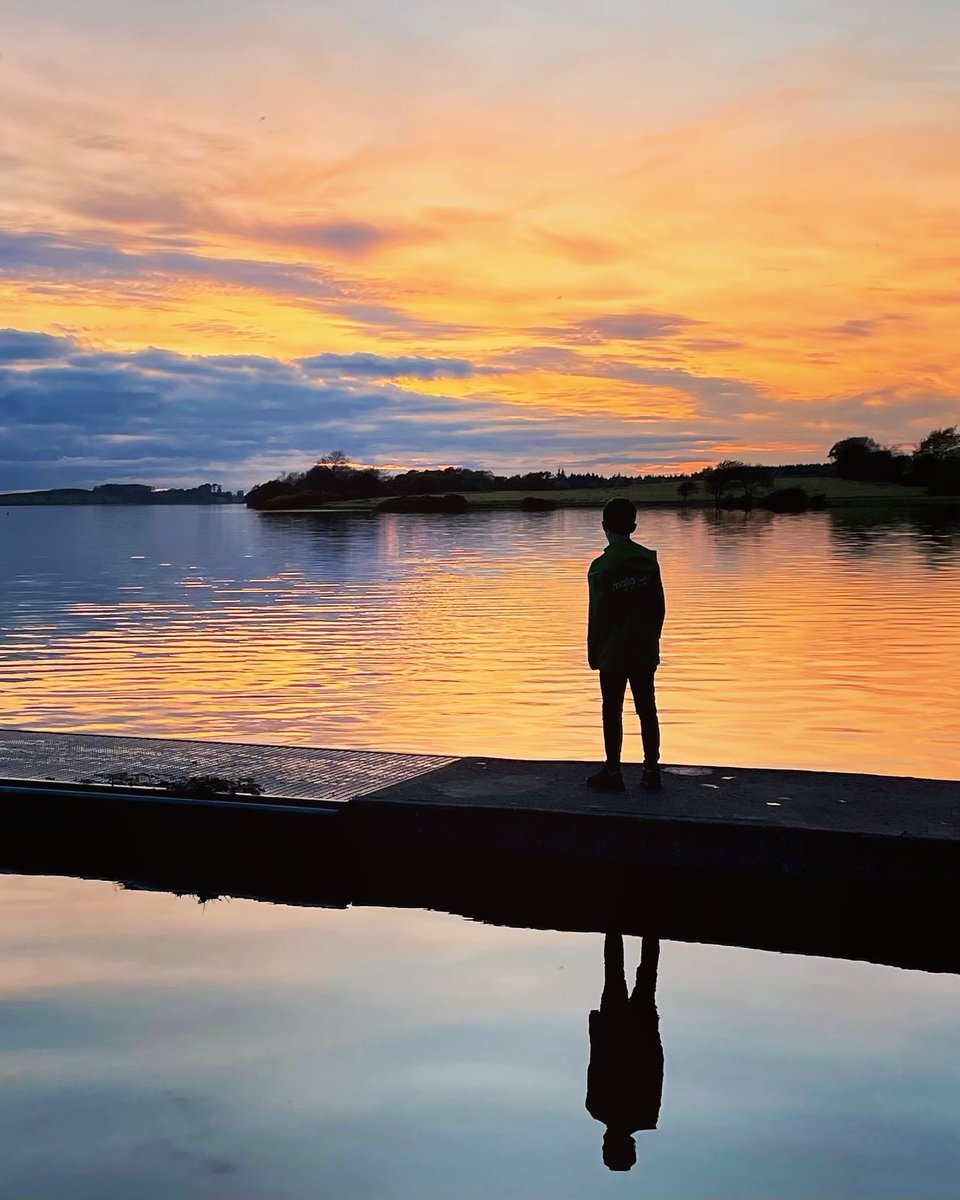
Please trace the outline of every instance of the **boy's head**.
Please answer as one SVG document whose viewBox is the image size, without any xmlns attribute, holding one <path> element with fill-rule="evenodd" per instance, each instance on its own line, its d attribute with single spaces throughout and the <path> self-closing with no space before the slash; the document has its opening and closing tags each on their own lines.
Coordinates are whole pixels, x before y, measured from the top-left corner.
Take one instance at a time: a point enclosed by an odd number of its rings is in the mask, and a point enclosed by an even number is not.
<svg viewBox="0 0 960 1200">
<path fill-rule="evenodd" d="M 617 497 L 607 502 L 603 510 L 602 522 L 603 528 L 607 533 L 628 536 L 636 529 L 636 518 L 637 510 L 634 502 L 622 497 Z"/>
<path fill-rule="evenodd" d="M 635 1164 L 637 1159 L 635 1139 L 627 1132 L 608 1128 L 603 1136 L 602 1155 L 604 1164 L 612 1171 L 629 1171 Z"/>
</svg>

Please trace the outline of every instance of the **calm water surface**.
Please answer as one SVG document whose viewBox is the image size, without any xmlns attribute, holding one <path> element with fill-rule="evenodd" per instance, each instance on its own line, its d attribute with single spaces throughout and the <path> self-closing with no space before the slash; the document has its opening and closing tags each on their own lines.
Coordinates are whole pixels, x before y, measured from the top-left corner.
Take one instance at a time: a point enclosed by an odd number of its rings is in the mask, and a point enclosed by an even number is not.
<svg viewBox="0 0 960 1200">
<path fill-rule="evenodd" d="M 479 514 L 462 517 L 265 515 L 233 508 L 15 509 L 0 515 L 0 628 L 0 722 L 22 727 L 541 758 L 598 757 L 599 702 L 584 655 L 585 566 L 602 547 L 597 511 Z M 960 637 L 960 520 L 957 516 L 824 513 L 795 517 L 694 512 L 644 512 L 639 536 L 660 553 L 669 606 L 659 683 L 666 761 L 833 769 L 960 778 L 960 685 L 955 667 Z M 625 754 L 637 758 L 640 738 L 631 728 Z"/>
<path fill-rule="evenodd" d="M 209 903 L 150 893 L 121 893 L 106 883 L 0 877 L 0 972 L 3 1012 L 0 1052 L 0 1195 L 19 1198 L 312 1198 L 669 1197 L 673 1198 L 956 1197 L 960 1168 L 957 1116 L 960 1098 L 960 979 L 861 964 L 674 943 L 662 945 L 657 996 L 665 1065 L 659 1126 L 636 1135 L 638 1163 L 629 1174 L 612 1174 L 601 1163 L 602 1126 L 584 1110 L 589 1012 L 600 1000 L 603 940 L 598 936 L 491 928 L 439 914 L 363 909 L 338 911 L 285 908 L 239 901 Z M 636 964 L 640 943 L 627 938 L 628 970 Z"/>
<path fill-rule="evenodd" d="M 960 1174 L 960 979 L 874 965 L 664 942 L 657 996 L 666 1068 L 658 1129 L 637 1134 L 638 1163 L 629 1174 L 611 1174 L 600 1161 L 602 1128 L 584 1109 L 588 1015 L 603 986 L 600 936 L 487 927 L 440 914 L 369 909 L 311 910 L 123 891 L 107 883 L 0 876 L 0 1196 L 15 1198 L 117 1198 L 672 1197 L 957 1197 Z M 583 656 L 585 565 L 601 545 L 595 512 L 391 518 L 268 517 L 236 509 L 22 509 L 0 516 L 0 723 L 38 728 L 541 757 L 596 757 L 599 709 Z M 670 604 L 660 685 L 667 759 L 960 777 L 956 652 L 960 639 L 960 523 L 954 518 L 817 514 L 800 518 L 660 512 L 643 516 L 643 540 L 659 549 Z M 640 948 L 628 941 L 628 970 Z"/>
</svg>

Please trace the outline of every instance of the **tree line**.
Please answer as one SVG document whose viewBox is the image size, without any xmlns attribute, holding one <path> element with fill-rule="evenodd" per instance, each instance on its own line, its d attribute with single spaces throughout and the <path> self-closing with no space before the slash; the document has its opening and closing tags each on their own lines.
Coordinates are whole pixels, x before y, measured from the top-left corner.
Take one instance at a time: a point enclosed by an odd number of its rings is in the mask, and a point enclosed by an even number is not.
<svg viewBox="0 0 960 1200">
<path fill-rule="evenodd" d="M 53 505 L 184 505 L 231 504 L 241 503 L 244 497 L 243 492 L 225 490 L 218 484 L 204 483 L 194 487 L 158 489 L 146 484 L 107 483 L 88 489 L 68 487 L 0 494 L 0 503 L 3 507 Z"/>
<path fill-rule="evenodd" d="M 747 464 L 738 460 L 726 460 L 693 475 L 679 484 L 677 490 L 684 502 L 700 487 L 713 498 L 717 506 L 752 508 L 755 504 L 788 510 L 791 506 L 804 506 L 805 489 L 796 487 L 780 490 L 761 500 L 762 494 L 772 489 L 778 474 L 834 476 L 852 481 L 924 486 L 932 495 L 960 495 L 960 437 L 955 426 L 933 430 L 909 453 L 882 446 L 870 437 L 862 436 L 846 438 L 834 444 L 828 453 L 830 464 L 811 464 L 800 467 L 773 467 Z"/>
<path fill-rule="evenodd" d="M 505 476 L 488 471 L 456 466 L 435 469 L 411 470 L 391 476 L 376 468 L 355 467 L 343 451 L 336 450 L 323 456 L 308 470 L 287 473 L 252 488 L 245 497 L 249 507 L 293 508 L 334 499 L 366 499 L 379 497 L 505 491 L 539 491 L 631 486 L 641 481 L 644 477 L 621 474 L 606 476 L 590 472 L 568 474 L 562 467 L 556 472 L 545 470 Z"/>
<path fill-rule="evenodd" d="M 841 478 L 861 481 L 899 483 L 926 487 L 935 495 L 960 495 L 960 436 L 955 425 L 930 431 L 910 454 L 878 444 L 872 437 L 850 437 L 835 443 L 828 453 L 837 474 Z"/>
<path fill-rule="evenodd" d="M 407 471 L 391 476 L 377 468 L 355 466 L 343 450 L 330 451 L 307 470 L 290 472 L 253 487 L 245 497 L 247 505 L 254 508 L 297 508 L 341 500 L 456 493 L 511 491 L 541 492 L 577 489 L 630 487 L 649 479 L 678 481 L 677 491 L 684 502 L 701 488 L 719 504 L 735 503 L 749 508 L 771 489 L 777 476 L 833 476 L 856 481 L 899 483 L 925 487 L 936 495 L 960 495 L 960 435 L 955 426 L 932 430 L 910 454 L 882 446 L 869 437 L 849 437 L 834 444 L 828 455 L 830 462 L 773 467 L 728 460 L 688 475 L 603 475 L 594 472 L 536 471 L 506 476 L 461 466 Z"/>
</svg>

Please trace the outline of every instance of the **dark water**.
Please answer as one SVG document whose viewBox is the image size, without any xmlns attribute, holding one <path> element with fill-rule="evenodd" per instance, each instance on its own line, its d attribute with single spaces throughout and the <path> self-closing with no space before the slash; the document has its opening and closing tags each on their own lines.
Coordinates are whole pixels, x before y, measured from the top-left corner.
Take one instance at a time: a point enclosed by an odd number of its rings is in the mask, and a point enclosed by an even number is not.
<svg viewBox="0 0 960 1200">
<path fill-rule="evenodd" d="M 663 941 L 656 998 L 665 1065 L 658 1128 L 636 1133 L 637 1163 L 629 1173 L 611 1173 L 601 1161 L 602 1126 L 585 1110 L 589 1018 L 604 984 L 601 936 L 492 927 L 437 913 L 369 908 L 326 910 L 124 891 L 109 883 L 0 875 L 0 1196 L 32 1198 L 249 1197 L 955 1197 L 960 1195 L 960 978 L 859 962 Z M 582 657 L 584 566 L 597 547 L 596 513 L 511 514 L 462 520 L 266 518 L 240 510 L 59 510 L 18 510 L 0 519 L 3 722 L 10 725 L 530 756 L 594 755 L 598 712 Z M 670 607 L 660 686 L 668 758 L 959 776 L 955 658 L 960 630 L 960 557 L 956 519 L 891 517 L 882 521 L 818 514 L 796 520 L 658 512 L 643 520 L 647 542 L 660 548 Z M 636 966 L 641 943 L 627 938 L 628 973 Z"/>
</svg>

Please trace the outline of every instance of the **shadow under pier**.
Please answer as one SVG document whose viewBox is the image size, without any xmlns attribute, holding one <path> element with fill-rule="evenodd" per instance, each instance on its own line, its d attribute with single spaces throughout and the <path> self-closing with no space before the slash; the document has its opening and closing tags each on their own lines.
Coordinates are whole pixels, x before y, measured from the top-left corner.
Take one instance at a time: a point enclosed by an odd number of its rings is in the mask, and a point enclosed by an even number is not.
<svg viewBox="0 0 960 1200">
<path fill-rule="evenodd" d="M 0 730 L 0 871 L 99 879 L 203 897 L 232 896 L 293 905 L 371 905 L 439 910 L 501 925 L 630 934 L 871 961 L 926 970 L 960 972 L 960 945 L 949 929 L 960 870 L 960 786 L 955 782 L 830 773 L 701 766 L 665 767 L 662 793 L 639 788 L 639 768 L 625 767 L 626 792 L 600 795 L 583 786 L 589 767 L 584 763 L 461 758 L 345 750 Z"/>
<path fill-rule="evenodd" d="M 628 934 L 819 956 L 864 960 L 917 970 L 960 972 L 960 950 L 946 916 L 953 891 L 937 872 L 905 889 L 901 879 L 854 879 L 841 875 L 682 863 L 676 845 L 670 854 L 650 836 L 641 854 L 611 821 L 604 848 L 562 846 L 495 822 L 470 834 L 468 825 L 426 821 L 415 811 L 391 818 L 376 801 L 296 807 L 292 805 L 145 800 L 141 798 L 50 792 L 3 805 L 1 867 L 5 872 L 109 880 L 125 886 L 193 895 L 204 900 L 226 895 L 282 904 L 334 907 L 362 905 L 435 910 L 503 926 L 601 932 L 614 928 Z"/>
</svg>

